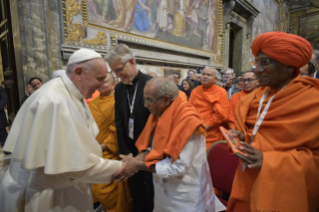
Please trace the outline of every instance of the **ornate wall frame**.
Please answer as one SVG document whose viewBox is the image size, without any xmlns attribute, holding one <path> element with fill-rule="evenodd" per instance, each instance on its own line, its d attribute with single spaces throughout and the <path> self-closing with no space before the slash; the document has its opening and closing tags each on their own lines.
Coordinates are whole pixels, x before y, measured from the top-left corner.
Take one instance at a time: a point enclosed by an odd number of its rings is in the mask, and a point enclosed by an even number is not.
<svg viewBox="0 0 319 212">
<path fill-rule="evenodd" d="M 216 48 L 215 52 L 211 52 L 207 51 L 179 45 L 151 38 L 113 29 L 92 24 L 88 22 L 87 9 L 88 9 L 87 0 L 63 0 L 62 3 L 63 31 L 63 45 L 75 49 L 83 47 L 87 48 L 91 48 L 101 53 L 106 53 L 117 45 L 119 41 L 127 42 L 146 47 L 151 47 L 159 50 L 171 51 L 176 53 L 180 53 L 203 58 L 207 58 L 207 64 L 197 64 L 200 65 L 205 65 L 217 67 L 223 67 L 224 53 L 223 15 L 223 7 L 222 0 L 217 0 L 216 16 L 217 20 L 216 27 Z M 96 32 L 95 37 L 88 39 L 87 36 L 88 30 L 93 30 Z"/>
<path fill-rule="evenodd" d="M 301 18 L 308 17 L 316 15 L 319 15 L 319 8 L 309 7 L 301 10 L 295 11 L 290 13 L 289 24 L 289 32 L 298 35 L 299 33 L 299 22 Z"/>
</svg>

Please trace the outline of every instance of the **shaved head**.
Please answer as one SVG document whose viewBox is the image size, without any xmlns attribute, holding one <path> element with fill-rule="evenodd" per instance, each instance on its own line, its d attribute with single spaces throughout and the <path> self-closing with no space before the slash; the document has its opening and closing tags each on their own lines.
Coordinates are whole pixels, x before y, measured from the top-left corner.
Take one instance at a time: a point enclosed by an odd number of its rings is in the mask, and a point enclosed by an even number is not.
<svg viewBox="0 0 319 212">
<path fill-rule="evenodd" d="M 203 87 L 204 88 L 208 88 L 214 85 L 217 79 L 218 71 L 216 69 L 212 68 L 206 68 L 202 71 L 200 80 Z"/>
<path fill-rule="evenodd" d="M 116 80 L 112 72 L 108 72 L 107 77 L 110 77 L 110 79 L 113 84 L 116 83 Z"/>
</svg>

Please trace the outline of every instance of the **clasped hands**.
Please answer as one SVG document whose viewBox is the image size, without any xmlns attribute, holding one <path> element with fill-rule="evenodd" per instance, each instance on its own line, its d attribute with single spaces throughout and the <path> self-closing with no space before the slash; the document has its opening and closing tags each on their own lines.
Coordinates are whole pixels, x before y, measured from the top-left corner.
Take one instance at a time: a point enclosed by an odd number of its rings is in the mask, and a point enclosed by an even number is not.
<svg viewBox="0 0 319 212">
<path fill-rule="evenodd" d="M 123 164 L 122 168 L 119 171 L 112 175 L 112 179 L 116 180 L 115 183 L 119 182 L 119 181 L 123 182 L 124 181 L 133 175 L 138 171 L 138 168 L 139 160 L 132 156 L 134 155 L 130 154 L 127 154 L 129 155 L 120 155 L 121 160 Z"/>
<path fill-rule="evenodd" d="M 252 164 L 248 164 L 248 168 L 260 168 L 262 167 L 263 159 L 263 153 L 250 145 L 241 141 L 245 140 L 245 136 L 243 132 L 238 130 L 229 130 L 233 135 L 234 136 L 238 138 L 241 142 L 240 141 L 241 146 L 237 148 L 243 152 L 244 152 L 244 156 L 253 162 Z"/>
</svg>

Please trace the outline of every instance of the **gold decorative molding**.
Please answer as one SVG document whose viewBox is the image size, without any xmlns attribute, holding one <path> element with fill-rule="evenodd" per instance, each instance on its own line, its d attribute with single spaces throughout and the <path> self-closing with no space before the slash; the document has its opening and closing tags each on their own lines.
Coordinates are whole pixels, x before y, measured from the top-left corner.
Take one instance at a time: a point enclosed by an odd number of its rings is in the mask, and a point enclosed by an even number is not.
<svg viewBox="0 0 319 212">
<path fill-rule="evenodd" d="M 107 37 L 105 33 L 106 32 L 98 31 L 95 38 L 90 40 L 83 40 L 82 38 L 82 42 L 87 44 L 98 45 L 105 45 L 106 47 L 107 43 Z"/>
</svg>

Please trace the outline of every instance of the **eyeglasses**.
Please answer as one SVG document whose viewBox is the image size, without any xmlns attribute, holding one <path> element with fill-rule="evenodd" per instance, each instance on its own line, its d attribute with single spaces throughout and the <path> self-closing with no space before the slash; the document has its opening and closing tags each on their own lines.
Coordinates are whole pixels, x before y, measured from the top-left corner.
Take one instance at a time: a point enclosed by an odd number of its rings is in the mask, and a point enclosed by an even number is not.
<svg viewBox="0 0 319 212">
<path fill-rule="evenodd" d="M 253 79 L 249 78 L 247 79 L 241 79 L 240 82 L 245 83 L 247 82 L 250 83 L 256 80 L 257 79 Z"/>
<path fill-rule="evenodd" d="M 126 61 L 128 62 L 125 62 L 123 66 L 119 69 L 114 70 L 113 72 L 116 73 L 120 72 L 124 69 L 125 65 L 130 61 Z"/>
<path fill-rule="evenodd" d="M 144 102 L 148 104 L 151 104 L 159 100 L 165 96 L 161 96 L 155 99 L 144 98 Z"/>
<path fill-rule="evenodd" d="M 273 60 L 269 58 L 264 58 L 266 59 L 256 60 L 254 61 L 254 65 L 257 69 L 258 65 L 259 65 L 263 67 L 264 67 L 268 66 L 274 62 Z"/>
</svg>

